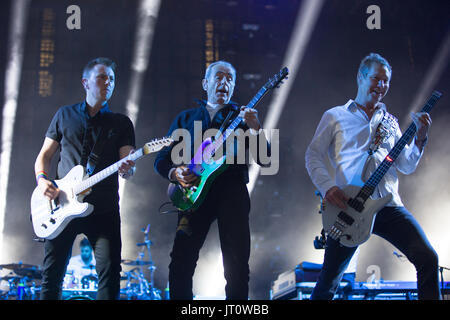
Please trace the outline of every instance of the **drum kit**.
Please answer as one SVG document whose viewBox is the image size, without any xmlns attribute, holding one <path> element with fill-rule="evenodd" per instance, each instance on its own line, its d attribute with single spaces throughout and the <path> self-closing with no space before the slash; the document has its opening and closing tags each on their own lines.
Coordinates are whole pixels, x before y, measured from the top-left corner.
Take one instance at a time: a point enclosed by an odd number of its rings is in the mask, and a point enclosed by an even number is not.
<svg viewBox="0 0 450 320">
<path fill-rule="evenodd" d="M 89 269 L 88 273 L 84 272 L 79 274 L 72 272 L 67 272 L 64 278 L 62 286 L 62 300 L 94 300 L 96 296 L 98 284 L 98 278 L 96 274 L 94 274 L 93 265 L 89 265 L 91 266 L 82 267 L 82 270 L 85 271 L 84 269 Z"/>
<path fill-rule="evenodd" d="M 0 278 L 1 281 L 7 283 L 7 290 L 0 290 L 0 300 L 39 300 L 40 286 L 35 283 L 42 278 L 42 272 L 38 266 L 23 263 L 19 261 L 19 263 L 4 264 L 0 266 L 0 270 L 6 269 L 10 271 L 5 275 Z"/>
<path fill-rule="evenodd" d="M 124 281 L 126 283 L 120 287 L 120 300 L 162 300 L 161 295 L 161 290 L 154 287 L 154 273 L 156 268 L 152 260 L 150 247 L 152 243 L 149 239 L 149 232 L 150 224 L 144 231 L 144 242 L 136 244 L 141 249 L 136 260 L 121 260 L 122 265 L 132 268 L 121 275 L 121 285 Z M 6 269 L 11 271 L 5 275 L 0 277 L 2 283 L 7 283 L 7 289 L 2 291 L 0 285 L 0 300 L 39 300 L 41 288 L 40 281 L 42 278 L 42 271 L 39 266 L 27 264 L 20 262 L 0 265 L 0 270 Z M 90 272 L 82 276 L 76 275 L 72 273 L 66 273 L 62 286 L 62 300 L 94 300 L 96 296 L 98 283 L 98 279 L 91 268 Z M 149 270 L 149 281 L 145 275 L 145 269 Z M 148 256 L 146 261 L 144 260 L 146 252 Z"/>
</svg>

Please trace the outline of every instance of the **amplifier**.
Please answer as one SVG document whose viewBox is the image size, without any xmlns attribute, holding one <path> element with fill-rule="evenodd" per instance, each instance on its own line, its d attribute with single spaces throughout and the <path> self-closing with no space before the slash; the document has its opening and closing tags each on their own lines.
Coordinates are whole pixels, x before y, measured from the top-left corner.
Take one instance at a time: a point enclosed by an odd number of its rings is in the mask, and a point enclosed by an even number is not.
<svg viewBox="0 0 450 320">
<path fill-rule="evenodd" d="M 312 284 L 311 292 L 318 278 L 323 264 L 314 263 L 305 261 L 299 264 L 293 269 L 285 272 L 279 275 L 276 280 L 272 282 L 270 293 L 270 299 L 277 300 L 284 299 L 282 300 L 297 298 L 301 292 L 298 287 L 299 282 L 306 284 L 309 288 Z M 349 282 L 353 282 L 348 275 L 350 274 L 344 274 L 343 282 L 341 287 L 347 287 Z"/>
<path fill-rule="evenodd" d="M 293 269 L 278 275 L 277 279 L 272 282 L 271 295 L 271 299 L 290 299 L 297 296 L 296 287 L 296 283 L 303 282 L 316 282 L 320 273 L 321 267 L 322 269 L 322 264 L 313 263 L 309 262 L 302 262 Z"/>
<path fill-rule="evenodd" d="M 276 280 L 272 282 L 270 293 L 270 300 L 278 300 L 282 299 L 284 300 L 291 299 L 297 296 L 296 285 L 297 281 L 296 280 L 296 275 L 295 270 L 290 270 L 278 275 Z"/>
<path fill-rule="evenodd" d="M 417 300 L 417 283 L 414 281 L 394 281 L 384 280 L 372 283 L 364 282 L 356 282 L 352 283 L 346 282 L 341 282 L 339 287 L 333 299 L 346 300 Z M 286 290 L 278 290 L 274 287 L 271 288 L 276 293 L 271 295 L 271 299 L 276 300 L 284 300 L 288 299 L 295 300 L 300 300 L 309 299 L 316 282 L 297 282 L 293 288 L 292 285 L 286 286 Z M 440 283 L 440 288 L 443 296 L 442 300 L 448 300 L 450 293 L 450 282 Z M 292 271 L 289 277 L 293 278 Z"/>
</svg>

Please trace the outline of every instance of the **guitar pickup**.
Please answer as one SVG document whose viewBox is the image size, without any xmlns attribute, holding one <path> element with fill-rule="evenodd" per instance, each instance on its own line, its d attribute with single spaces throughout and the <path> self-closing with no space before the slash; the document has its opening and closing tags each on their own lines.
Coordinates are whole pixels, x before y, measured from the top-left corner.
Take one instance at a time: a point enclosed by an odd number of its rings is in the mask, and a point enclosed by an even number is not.
<svg viewBox="0 0 450 320">
<path fill-rule="evenodd" d="M 338 215 L 339 220 L 340 219 L 349 226 L 351 226 L 353 224 L 354 220 L 353 218 L 343 211 L 340 211 Z"/>
<path fill-rule="evenodd" d="M 52 214 L 57 210 L 60 208 L 59 205 L 59 197 L 55 198 L 57 199 L 51 200 L 49 202 L 50 210 Z"/>
</svg>

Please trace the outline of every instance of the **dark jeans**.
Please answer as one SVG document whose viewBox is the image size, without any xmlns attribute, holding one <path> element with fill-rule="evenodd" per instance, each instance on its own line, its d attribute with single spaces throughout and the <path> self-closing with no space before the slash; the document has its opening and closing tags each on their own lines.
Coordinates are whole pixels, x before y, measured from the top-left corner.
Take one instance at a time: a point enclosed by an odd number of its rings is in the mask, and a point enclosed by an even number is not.
<svg viewBox="0 0 450 320">
<path fill-rule="evenodd" d="M 41 300 L 52 300 L 61 299 L 61 288 L 68 262 L 71 256 L 73 243 L 78 234 L 84 233 L 92 245 L 96 261 L 96 269 L 98 276 L 98 283 L 97 300 L 114 300 L 119 298 L 120 292 L 121 250 L 120 221 L 120 217 L 118 212 L 111 212 L 99 214 L 93 213 L 85 218 L 77 218 L 71 221 L 57 238 L 50 240 L 45 240 L 44 247 L 43 277 L 42 281 Z"/>
<path fill-rule="evenodd" d="M 417 274 L 418 299 L 439 300 L 438 257 L 428 240 L 424 232 L 412 214 L 403 207 L 385 207 L 377 213 L 374 224 L 373 233 L 385 239 L 402 252 L 416 268 Z M 311 299 L 316 300 L 331 300 L 336 292 L 343 274 L 357 247 L 349 248 L 341 245 L 335 240 L 328 238 L 325 253 L 323 267 L 316 285 L 311 295 Z"/>
<path fill-rule="evenodd" d="M 212 222 L 217 219 L 221 247 L 223 259 L 224 273 L 226 284 L 225 290 L 227 299 L 248 300 L 250 241 L 249 217 L 250 201 L 246 185 L 237 179 L 232 178 L 225 172 L 216 179 L 204 203 L 194 212 L 190 214 L 179 214 L 179 223 L 171 254 L 171 262 L 169 266 L 169 275 L 170 297 L 174 300 L 188 300 L 193 299 L 193 277 L 199 256 L 199 252 L 204 242 Z"/>
</svg>

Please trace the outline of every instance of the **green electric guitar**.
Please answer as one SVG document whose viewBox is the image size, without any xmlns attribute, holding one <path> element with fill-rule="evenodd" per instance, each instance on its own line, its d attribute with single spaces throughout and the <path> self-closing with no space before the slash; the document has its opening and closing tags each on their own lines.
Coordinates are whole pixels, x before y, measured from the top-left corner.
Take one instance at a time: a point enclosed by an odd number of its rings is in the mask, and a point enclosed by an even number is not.
<svg viewBox="0 0 450 320">
<path fill-rule="evenodd" d="M 241 116 L 237 116 L 231 124 L 224 130 L 223 135 L 220 131 L 213 139 L 211 138 L 205 139 L 187 167 L 199 177 L 196 184 L 188 188 L 183 188 L 180 184 L 170 183 L 168 189 L 168 195 L 175 207 L 182 211 L 195 210 L 202 204 L 215 178 L 225 171 L 228 166 L 225 155 L 218 159 L 214 159 L 215 151 L 219 149 L 227 139 L 232 132 L 236 129 L 243 119 Z M 278 87 L 288 75 L 288 68 L 285 67 L 272 77 L 258 92 L 249 103 L 246 107 L 254 108 L 258 102 L 262 99 L 269 90 Z"/>
</svg>

